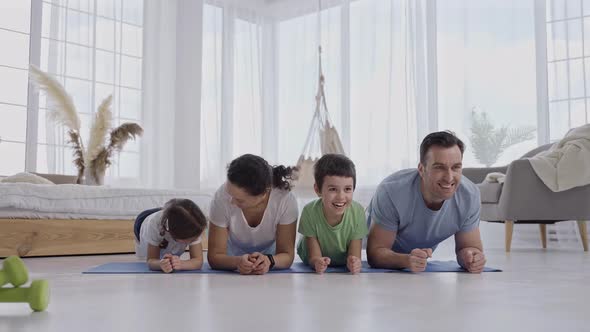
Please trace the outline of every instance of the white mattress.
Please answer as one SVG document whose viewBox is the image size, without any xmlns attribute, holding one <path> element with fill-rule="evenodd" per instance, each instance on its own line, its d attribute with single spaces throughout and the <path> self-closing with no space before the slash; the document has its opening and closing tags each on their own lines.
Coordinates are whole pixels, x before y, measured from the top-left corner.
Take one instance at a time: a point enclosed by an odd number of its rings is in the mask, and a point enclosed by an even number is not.
<svg viewBox="0 0 590 332">
<path fill-rule="evenodd" d="M 185 190 L 165 190 L 134 188 L 116 188 L 105 186 L 86 186 L 70 184 L 58 185 L 43 185 L 23 183 L 0 183 L 0 218 L 58 219 L 132 219 L 140 212 L 147 209 L 163 206 L 164 203 L 173 198 L 186 198 L 192 200 L 208 215 L 212 193 L 204 192 Z"/>
</svg>

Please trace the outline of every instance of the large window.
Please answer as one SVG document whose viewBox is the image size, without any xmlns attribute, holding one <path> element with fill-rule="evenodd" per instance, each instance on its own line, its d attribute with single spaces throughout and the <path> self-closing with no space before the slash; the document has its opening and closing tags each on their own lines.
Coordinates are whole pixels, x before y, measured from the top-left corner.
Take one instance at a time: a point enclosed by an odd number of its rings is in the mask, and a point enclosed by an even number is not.
<svg viewBox="0 0 590 332">
<path fill-rule="evenodd" d="M 17 1 L 4 1 L 1 22 L 17 22 L 22 26 L 10 28 L 21 33 L 5 31 L 19 36 L 9 40 L 8 51 L 19 52 L 20 63 L 8 63 L 12 68 L 6 68 L 8 75 L 13 75 L 15 79 L 6 79 L 3 74 L 2 83 L 12 87 L 5 99 L 0 95 L 0 101 L 12 104 L 12 109 L 2 111 L 16 112 L 19 107 L 23 113 L 31 94 L 36 90 L 27 91 L 27 63 L 35 63 L 58 79 L 73 99 L 82 123 L 81 137 L 87 142 L 93 115 L 101 101 L 109 95 L 113 94 L 113 127 L 125 122 L 141 123 L 143 6 L 143 0 L 66 0 L 40 1 L 34 0 L 33 3 Z M 4 118 L 21 123 L 14 131 L 20 133 L 21 140 L 27 131 L 37 133 L 25 135 L 36 142 L 28 142 L 27 151 L 23 150 L 24 144 L 16 137 L 9 143 L 18 144 L 5 153 L 0 145 L 2 160 L 17 160 L 19 165 L 1 165 L 0 174 L 6 175 L 25 170 L 25 154 L 29 160 L 27 170 L 52 173 L 76 174 L 72 160 L 72 152 L 66 145 L 67 140 L 66 129 L 55 125 L 47 116 L 48 99 L 41 93 L 38 110 L 29 108 L 29 116 L 38 115 L 35 121 L 22 116 L 8 116 Z M 139 172 L 139 144 L 132 141 L 126 145 L 124 151 L 117 156 L 114 163 L 109 169 L 107 178 L 124 178 L 137 181 Z M 37 49 L 29 50 L 28 32 L 31 14 L 42 17 L 40 32 L 34 33 L 30 44 Z M 3 9 L 17 6 L 12 14 Z M 37 159 L 34 164 L 29 159 Z M 17 12 L 21 18 L 15 18 Z M 5 19 L 4 14 L 12 19 Z M 22 124 L 27 123 L 25 129 Z"/>
<path fill-rule="evenodd" d="M 546 4 L 547 32 L 547 67 L 549 114 L 549 132 L 551 141 L 561 139 L 569 129 L 588 123 L 589 113 L 590 84 L 587 83 L 590 76 L 590 1 L 583 0 L 555 1 L 548 0 Z"/>
<path fill-rule="evenodd" d="M 535 50 L 534 2 L 517 0 L 450 0 L 437 2 L 438 106 L 439 129 L 452 129 L 463 139 L 467 146 L 464 162 L 465 166 L 481 166 L 504 165 L 517 158 L 537 145 L 537 127 Z"/>
<path fill-rule="evenodd" d="M 4 45 L 0 55 L 0 175 L 9 175 L 25 170 L 25 163 L 27 112 L 27 94 L 28 66 L 30 35 L 30 13 L 31 5 L 30 1 L 21 1 L 1 0 L 0 5 L 0 39 Z"/>
</svg>

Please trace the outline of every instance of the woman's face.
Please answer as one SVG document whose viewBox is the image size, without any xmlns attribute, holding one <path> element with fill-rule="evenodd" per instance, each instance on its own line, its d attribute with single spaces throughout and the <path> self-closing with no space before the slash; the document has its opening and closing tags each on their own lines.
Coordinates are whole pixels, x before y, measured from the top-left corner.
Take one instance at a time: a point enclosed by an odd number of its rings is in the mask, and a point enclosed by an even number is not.
<svg viewBox="0 0 590 332">
<path fill-rule="evenodd" d="M 228 181 L 226 184 L 226 190 L 231 198 L 231 203 L 242 210 L 252 208 L 258 206 L 264 202 L 270 190 L 270 188 L 266 191 L 260 195 L 256 196 L 251 195 L 245 190 L 235 185 Z"/>
</svg>

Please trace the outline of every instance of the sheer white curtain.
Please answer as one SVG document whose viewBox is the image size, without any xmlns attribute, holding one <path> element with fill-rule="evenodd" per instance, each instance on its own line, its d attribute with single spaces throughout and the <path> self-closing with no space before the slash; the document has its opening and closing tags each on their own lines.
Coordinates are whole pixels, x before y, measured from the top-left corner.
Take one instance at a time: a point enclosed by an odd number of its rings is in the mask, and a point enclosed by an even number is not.
<svg viewBox="0 0 590 332">
<path fill-rule="evenodd" d="M 278 144 L 279 148 L 278 159 L 282 164 L 295 165 L 304 147 L 316 104 L 315 97 L 317 92 L 318 72 L 318 49 L 320 34 L 322 47 L 322 65 L 325 78 L 325 90 L 327 106 L 332 120 L 337 129 L 342 137 L 342 125 L 341 116 L 342 112 L 341 101 L 343 82 L 341 78 L 343 70 L 341 63 L 342 57 L 341 41 L 342 37 L 341 7 L 339 2 L 332 2 L 318 17 L 317 6 L 300 9 L 299 13 L 293 13 L 294 17 L 281 20 L 278 24 L 277 62 L 278 80 Z M 318 18 L 321 22 L 321 31 L 318 27 Z"/>
<path fill-rule="evenodd" d="M 313 111 L 317 76 L 317 49 L 319 38 L 317 1 L 307 1 L 293 10 L 294 2 L 285 2 L 270 6 L 264 2 L 219 1 L 205 1 L 203 6 L 201 71 L 199 137 L 191 141 L 187 148 L 200 147 L 198 173 L 201 188 L 214 188 L 224 181 L 227 162 L 244 153 L 260 154 L 271 163 L 293 165 L 301 152 Z M 321 16 L 321 36 L 328 107 L 350 156 L 356 162 L 361 185 L 374 185 L 396 169 L 415 166 L 419 137 L 431 127 L 429 113 L 433 104 L 429 102 L 426 33 L 426 1 L 410 1 L 388 2 L 370 0 L 344 1 L 324 1 L 325 6 Z M 154 110 L 164 108 L 186 113 L 173 103 L 179 89 L 195 92 L 196 86 L 171 86 L 149 70 L 151 61 L 159 58 L 158 75 L 169 75 L 171 63 L 165 57 L 175 59 L 173 39 L 165 34 L 178 36 L 181 32 L 159 26 L 147 32 L 151 39 L 150 31 L 168 44 L 150 51 L 150 40 L 146 40 L 146 82 L 160 82 L 159 94 L 151 96 L 154 86 L 145 84 L 144 110 L 155 118 L 145 120 L 155 125 L 149 129 L 155 132 L 173 130 L 175 121 Z M 155 139 L 146 131 L 146 142 L 164 153 L 153 152 L 144 165 L 148 178 L 177 177 L 173 165 L 183 161 L 179 154 L 164 150 L 167 145 L 180 144 L 168 135 L 158 134 Z M 169 178 L 165 181 L 148 183 L 163 185 L 176 182 Z M 147 12 L 154 4 L 148 1 Z M 159 18 L 163 15 L 161 10 L 156 9 Z M 417 127 L 418 118 L 423 125 Z M 151 18 L 148 12 L 146 22 Z"/>
<path fill-rule="evenodd" d="M 357 165 L 358 180 L 360 185 L 375 185 L 390 173 L 403 168 L 416 167 L 419 140 L 437 124 L 430 122 L 429 113 L 436 110 L 428 90 L 429 77 L 427 56 L 428 44 L 427 36 L 426 1 L 382 1 L 362 0 L 351 3 L 350 51 L 351 121 L 351 156 Z M 437 68 L 431 68 L 431 75 Z"/>
<path fill-rule="evenodd" d="M 142 170 L 145 185 L 155 187 L 198 188 L 205 189 L 218 187 L 224 181 L 226 165 L 234 158 L 245 153 L 259 154 L 273 162 L 273 145 L 263 143 L 271 141 L 275 126 L 272 113 L 274 93 L 272 66 L 273 23 L 257 13 L 256 8 L 241 6 L 246 4 L 255 6 L 255 2 L 227 1 L 162 1 L 146 0 L 146 18 L 144 82 L 144 120 L 146 127 L 143 149 Z M 268 74 L 263 75 L 263 63 Z"/>
<path fill-rule="evenodd" d="M 200 182 L 202 188 L 215 188 L 224 181 L 227 164 L 235 157 L 247 153 L 262 155 L 273 164 L 276 158 L 275 129 L 275 79 L 273 50 L 275 25 L 271 19 L 262 15 L 262 7 L 256 7 L 254 2 L 250 2 L 251 7 L 244 7 L 245 3 L 238 1 L 209 1 L 204 5 L 202 78 L 201 121 Z"/>
<path fill-rule="evenodd" d="M 430 113 L 435 110 L 435 105 L 430 99 L 427 51 L 429 47 L 427 37 L 426 1 L 387 1 L 360 0 L 356 1 L 325 1 L 325 7 L 321 14 L 321 37 L 328 108 L 348 154 L 356 164 L 359 186 L 374 186 L 391 173 L 402 168 L 415 167 L 417 159 L 418 139 L 437 124 L 431 121 Z M 283 163 L 294 163 L 301 152 L 314 107 L 314 97 L 317 79 L 317 58 L 318 24 L 317 13 L 312 10 L 303 15 L 281 21 L 279 25 L 278 59 L 279 65 L 279 160 Z M 416 126 L 419 118 L 422 125 Z"/>
<path fill-rule="evenodd" d="M 145 12 L 146 32 L 144 36 L 144 68 L 143 119 L 145 130 L 142 146 L 141 175 L 144 186 L 164 188 L 180 188 L 199 189 L 199 168 L 200 161 L 199 146 L 200 137 L 199 133 L 201 89 L 201 66 L 203 1 L 172 1 L 145 0 Z"/>
</svg>

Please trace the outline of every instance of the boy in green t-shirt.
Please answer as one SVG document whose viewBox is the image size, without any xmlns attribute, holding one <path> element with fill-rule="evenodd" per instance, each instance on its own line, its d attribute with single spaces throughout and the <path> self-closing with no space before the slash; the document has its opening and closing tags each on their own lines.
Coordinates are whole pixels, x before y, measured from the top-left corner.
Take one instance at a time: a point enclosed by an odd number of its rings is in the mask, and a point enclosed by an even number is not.
<svg viewBox="0 0 590 332">
<path fill-rule="evenodd" d="M 334 154 L 326 154 L 319 159 L 314 167 L 314 176 L 315 180 L 314 189 L 316 193 L 320 198 L 307 204 L 303 209 L 298 230 L 304 237 L 298 243 L 297 252 L 302 261 L 314 268 L 317 273 L 323 273 L 329 265 L 336 266 L 346 265 L 349 271 L 355 274 L 361 272 L 361 260 L 362 240 L 368 233 L 363 206 L 353 200 L 353 194 L 356 184 L 356 173 L 354 163 L 344 155 Z"/>
</svg>

